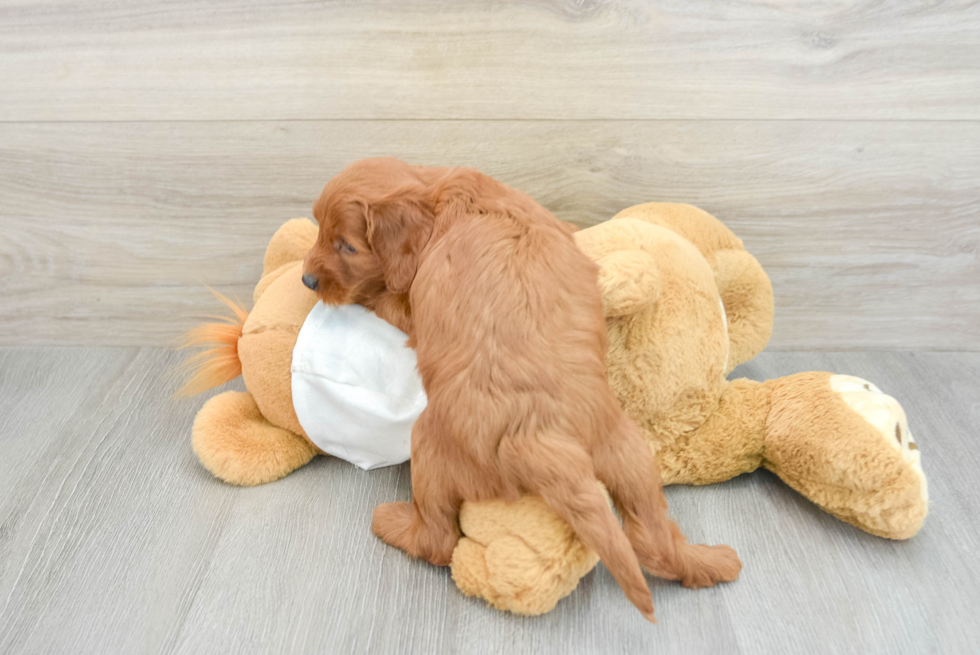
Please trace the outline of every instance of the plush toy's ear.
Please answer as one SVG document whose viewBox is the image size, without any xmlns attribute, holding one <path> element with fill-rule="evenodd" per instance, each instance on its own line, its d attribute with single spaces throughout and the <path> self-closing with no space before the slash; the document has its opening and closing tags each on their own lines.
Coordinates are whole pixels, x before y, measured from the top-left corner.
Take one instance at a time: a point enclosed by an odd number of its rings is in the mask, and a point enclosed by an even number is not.
<svg viewBox="0 0 980 655">
<path fill-rule="evenodd" d="M 270 241 L 265 253 L 263 265 L 263 273 L 253 292 L 253 303 L 257 303 L 266 289 L 290 268 L 290 264 L 294 265 L 303 260 L 309 250 L 316 242 L 318 231 L 316 224 L 306 218 L 296 218 L 288 221 L 279 228 Z"/>
<path fill-rule="evenodd" d="M 604 311 L 607 317 L 631 315 L 657 301 L 660 293 L 660 276 L 653 257 L 643 250 L 620 250 L 609 253 L 598 260 L 599 272 L 598 282 L 602 293 Z"/>
<path fill-rule="evenodd" d="M 309 250 L 316 242 L 318 231 L 316 224 L 305 218 L 296 218 L 288 221 L 281 226 L 273 236 L 266 249 L 263 264 L 263 275 L 267 275 L 285 264 L 303 260 Z"/>
<path fill-rule="evenodd" d="M 366 217 L 368 242 L 380 261 L 387 288 L 394 293 L 407 293 L 417 272 L 419 256 L 430 237 L 434 220 L 433 212 L 419 193 L 406 190 L 367 207 Z"/>
</svg>

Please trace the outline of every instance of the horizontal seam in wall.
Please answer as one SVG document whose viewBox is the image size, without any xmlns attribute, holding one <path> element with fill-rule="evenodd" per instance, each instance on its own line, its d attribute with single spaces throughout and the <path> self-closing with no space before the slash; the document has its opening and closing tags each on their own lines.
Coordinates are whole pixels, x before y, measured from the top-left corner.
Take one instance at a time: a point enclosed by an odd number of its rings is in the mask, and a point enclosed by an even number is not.
<svg viewBox="0 0 980 655">
<path fill-rule="evenodd" d="M 371 122 L 414 123 L 432 122 L 489 123 L 493 122 L 554 123 L 691 123 L 695 122 L 712 123 L 791 123 L 935 123 L 980 123 L 980 118 L 931 119 L 915 118 L 910 119 L 846 118 L 618 118 L 596 117 L 592 118 L 300 118 L 222 119 L 165 119 L 93 120 L 0 120 L 0 125 L 4 125 L 115 124 L 232 123 L 345 123 L 352 122 L 367 123 Z"/>
</svg>

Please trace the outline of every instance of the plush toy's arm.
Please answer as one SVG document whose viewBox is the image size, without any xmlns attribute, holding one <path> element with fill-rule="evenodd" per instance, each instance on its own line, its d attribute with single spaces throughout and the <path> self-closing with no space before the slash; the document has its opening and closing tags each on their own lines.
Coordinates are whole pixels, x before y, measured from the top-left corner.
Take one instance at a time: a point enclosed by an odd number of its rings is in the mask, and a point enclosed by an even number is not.
<svg viewBox="0 0 980 655">
<path fill-rule="evenodd" d="M 612 252 L 602 257 L 596 262 L 599 267 L 598 283 L 602 293 L 604 313 L 608 317 L 632 315 L 657 300 L 660 290 L 660 279 L 657 267 L 651 255 L 641 250 L 625 250 Z"/>
<path fill-rule="evenodd" d="M 750 360 L 763 350 L 771 336 L 774 320 L 773 290 L 769 279 L 756 259 L 746 251 L 738 249 L 716 251 L 707 259 L 714 273 L 717 286 L 726 312 L 730 347 L 726 374 L 740 364 Z"/>
<path fill-rule="evenodd" d="M 729 371 L 739 364 L 749 360 L 764 348 L 771 334 L 773 325 L 773 294 L 770 281 L 756 259 L 744 249 L 742 241 L 718 219 L 701 209 L 688 204 L 674 203 L 647 203 L 624 209 L 611 220 L 639 220 L 666 228 L 687 239 L 696 246 L 708 262 L 714 272 L 716 283 L 728 316 L 731 347 L 729 358 Z"/>
<path fill-rule="evenodd" d="M 576 244 L 598 267 L 598 283 L 602 294 L 605 316 L 610 317 L 630 315 L 657 301 L 660 295 L 661 280 L 658 267 L 652 252 L 656 243 L 656 230 L 640 221 L 609 221 L 573 234 Z"/>
</svg>

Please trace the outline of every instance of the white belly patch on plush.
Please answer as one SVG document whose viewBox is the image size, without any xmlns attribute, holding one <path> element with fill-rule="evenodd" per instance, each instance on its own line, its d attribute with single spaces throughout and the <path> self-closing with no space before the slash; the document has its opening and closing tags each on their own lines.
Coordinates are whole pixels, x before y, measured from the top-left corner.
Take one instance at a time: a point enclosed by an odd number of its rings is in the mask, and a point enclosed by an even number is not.
<svg viewBox="0 0 980 655">
<path fill-rule="evenodd" d="M 312 442 L 324 452 L 348 461 L 365 470 L 398 464 L 409 460 L 412 425 L 428 403 L 417 368 L 415 351 L 405 345 L 407 335 L 360 305 L 330 307 L 321 302 L 316 305 L 306 319 L 299 333 L 292 357 L 291 384 L 294 407 L 300 424 Z"/>
</svg>

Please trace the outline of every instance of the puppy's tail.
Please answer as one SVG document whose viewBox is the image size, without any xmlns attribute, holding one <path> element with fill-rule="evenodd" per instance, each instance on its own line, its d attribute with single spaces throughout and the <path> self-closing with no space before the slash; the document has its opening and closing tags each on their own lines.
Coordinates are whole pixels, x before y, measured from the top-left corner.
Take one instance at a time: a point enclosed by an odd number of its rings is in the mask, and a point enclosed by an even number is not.
<svg viewBox="0 0 980 655">
<path fill-rule="evenodd" d="M 227 382 L 239 376 L 242 370 L 238 352 L 238 344 L 248 313 L 240 304 L 211 289 L 212 293 L 231 310 L 233 316 L 211 316 L 219 322 L 204 323 L 188 331 L 184 336 L 180 348 L 205 346 L 209 348 L 192 356 L 180 366 L 180 373 L 190 376 L 180 389 L 175 394 L 179 396 L 190 396 L 198 394 Z"/>
<path fill-rule="evenodd" d="M 582 543 L 595 551 L 619 584 L 627 597 L 649 621 L 656 622 L 651 594 L 635 552 L 603 493 L 584 454 L 573 453 L 563 462 L 556 461 L 556 452 L 552 450 L 539 456 L 530 453 L 524 464 L 539 470 L 529 471 L 524 478 L 525 487 L 541 496 L 545 503 L 571 526 Z"/>
</svg>

